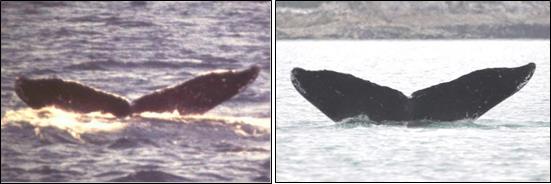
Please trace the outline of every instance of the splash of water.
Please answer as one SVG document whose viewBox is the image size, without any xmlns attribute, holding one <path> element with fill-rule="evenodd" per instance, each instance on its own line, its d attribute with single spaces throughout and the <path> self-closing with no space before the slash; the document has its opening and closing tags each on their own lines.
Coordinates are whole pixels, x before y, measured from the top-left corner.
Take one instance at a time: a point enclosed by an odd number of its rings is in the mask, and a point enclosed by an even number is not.
<svg viewBox="0 0 551 184">
<path fill-rule="evenodd" d="M 153 113 L 149 112 L 141 113 L 139 116 L 143 118 L 150 118 L 160 120 L 165 120 L 169 122 L 184 123 L 203 123 L 207 122 L 214 123 L 221 123 L 225 124 L 230 127 L 237 134 L 241 136 L 248 137 L 262 137 L 267 135 L 271 132 L 269 119 L 246 117 L 234 117 L 224 116 L 213 114 L 191 115 L 182 116 L 176 111 L 169 113 Z"/>
<path fill-rule="evenodd" d="M 37 110 L 28 108 L 12 111 L 7 111 L 2 119 L 1 127 L 9 126 L 7 125 L 21 127 L 26 124 L 31 125 L 34 129 L 36 135 L 41 136 L 44 128 L 55 128 L 66 132 L 78 141 L 84 142 L 80 135 L 87 134 L 117 132 L 129 126 L 135 117 L 142 118 L 147 118 L 159 120 L 166 120 L 164 122 L 186 123 L 201 122 L 217 122 L 226 124 L 232 127 L 235 133 L 245 136 L 262 136 L 270 132 L 270 119 L 247 117 L 229 117 L 212 114 L 202 115 L 195 115 L 181 116 L 177 111 L 164 113 L 152 113 L 148 112 L 142 113 L 134 117 L 130 117 L 123 119 L 119 119 L 110 114 L 105 114 L 98 112 L 84 114 L 69 112 L 53 107 L 48 107 Z"/>
<path fill-rule="evenodd" d="M 119 121 L 111 115 L 96 112 L 87 114 L 79 114 L 65 111 L 52 107 L 48 107 L 37 110 L 27 108 L 14 111 L 7 111 L 1 122 L 3 128 L 8 125 L 19 126 L 20 128 L 23 124 L 27 123 L 35 127 L 35 134 L 40 137 L 41 129 L 45 128 L 52 127 L 65 131 L 71 135 L 75 139 L 82 141 L 81 135 L 87 133 L 110 132 L 116 132 L 126 127 L 125 123 Z"/>
<path fill-rule="evenodd" d="M 270 132 L 270 126 L 271 122 L 269 118 L 242 117 L 226 116 L 214 114 L 190 115 L 182 116 L 176 111 L 171 112 L 159 113 L 145 112 L 140 114 L 139 117 L 150 118 L 161 119 L 175 121 L 184 122 L 207 121 L 228 122 L 241 123 L 255 126 L 261 128 L 265 129 Z"/>
<path fill-rule="evenodd" d="M 337 126 L 342 127 L 347 127 L 351 128 L 359 126 L 365 126 L 367 127 L 375 125 L 394 126 L 403 126 L 411 128 L 415 127 L 432 128 L 454 128 L 465 127 L 478 128 L 491 127 L 481 124 L 477 124 L 473 122 L 476 121 L 471 119 L 467 119 L 452 121 L 444 121 L 424 120 L 402 121 L 386 121 L 378 122 L 372 120 L 366 115 L 361 114 L 353 117 L 343 119 L 342 121 L 338 122 Z"/>
</svg>

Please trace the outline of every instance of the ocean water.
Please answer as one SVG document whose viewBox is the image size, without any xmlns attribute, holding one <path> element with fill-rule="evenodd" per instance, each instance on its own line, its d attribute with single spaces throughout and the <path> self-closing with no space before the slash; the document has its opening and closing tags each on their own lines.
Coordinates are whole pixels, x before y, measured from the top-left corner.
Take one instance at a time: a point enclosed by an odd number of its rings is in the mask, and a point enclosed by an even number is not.
<svg viewBox="0 0 551 184">
<path fill-rule="evenodd" d="M 479 40 L 457 41 L 448 40 L 434 41 L 277 41 L 276 46 L 276 162 L 276 181 L 438 181 L 529 181 L 550 182 L 550 64 L 550 40 Z M 475 121 L 465 120 L 453 122 L 441 122 L 422 127 L 410 128 L 398 125 L 374 125 L 364 118 L 357 118 L 337 123 L 333 122 L 299 94 L 292 85 L 290 78 L 292 67 L 301 67 L 308 70 L 319 70 L 326 69 L 351 74 L 378 84 L 396 89 L 408 95 L 417 90 L 452 80 L 475 70 L 493 67 L 515 67 L 529 63 L 536 62 L 537 68 L 533 77 L 524 88 L 495 107 Z"/>
<path fill-rule="evenodd" d="M 267 182 L 271 180 L 270 81 L 270 2 L 14 2 L 1 2 L 1 9 L 1 169 L 1 181 L 58 181 L 73 182 L 96 181 L 168 181 L 191 182 L 231 182 L 248 181 Z M 31 110 L 15 95 L 13 83 L 16 76 L 35 78 L 54 77 L 79 81 L 87 85 L 122 95 L 132 100 L 158 89 L 177 84 L 209 71 L 231 69 L 241 70 L 256 64 L 262 69 L 259 77 L 245 91 L 203 115 L 182 117 L 173 113 L 147 113 L 123 119 L 117 119 L 105 114 L 76 114 L 53 108 Z"/>
</svg>

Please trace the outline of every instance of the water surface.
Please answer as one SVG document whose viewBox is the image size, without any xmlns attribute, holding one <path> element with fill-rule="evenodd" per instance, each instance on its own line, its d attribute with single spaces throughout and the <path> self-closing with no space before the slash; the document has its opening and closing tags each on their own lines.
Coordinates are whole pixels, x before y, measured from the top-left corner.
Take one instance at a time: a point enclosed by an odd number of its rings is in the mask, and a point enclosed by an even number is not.
<svg viewBox="0 0 551 184">
<path fill-rule="evenodd" d="M 261 2 L 22 2 L 2 2 L 1 9 L 1 100 L 2 122 L 1 174 L 2 181 L 63 181 L 68 182 L 99 181 L 176 181 L 203 182 L 270 181 L 270 4 Z M 182 117 L 172 113 L 158 114 L 146 114 L 124 119 L 117 119 L 101 114 L 76 114 L 49 108 L 31 111 L 16 95 L 13 88 L 14 77 L 25 76 L 33 78 L 54 77 L 79 81 L 87 85 L 122 95 L 132 100 L 155 90 L 180 83 L 209 71 L 225 69 L 244 69 L 252 65 L 258 65 L 262 69 L 258 79 L 237 96 L 202 116 Z"/>
<path fill-rule="evenodd" d="M 276 181 L 490 181 L 550 181 L 550 95 L 549 80 L 550 44 L 549 40 L 529 41 L 472 40 L 468 41 L 277 41 L 276 102 Z M 537 68 L 533 77 L 524 88 L 495 107 L 475 121 L 440 122 L 425 127 L 409 128 L 405 126 L 373 125 L 366 119 L 359 118 L 339 123 L 334 123 L 299 94 L 292 85 L 289 73 L 294 66 L 310 70 L 321 70 L 326 69 L 351 74 L 378 84 L 396 89 L 408 95 L 417 90 L 441 83 L 450 81 L 475 70 L 493 67 L 517 67 L 530 62 L 536 63 Z"/>
</svg>

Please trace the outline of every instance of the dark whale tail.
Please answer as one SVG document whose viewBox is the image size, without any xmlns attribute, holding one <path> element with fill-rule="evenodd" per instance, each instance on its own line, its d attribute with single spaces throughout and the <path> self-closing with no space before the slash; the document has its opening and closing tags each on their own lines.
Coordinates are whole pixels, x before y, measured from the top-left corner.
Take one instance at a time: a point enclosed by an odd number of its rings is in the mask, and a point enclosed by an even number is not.
<svg viewBox="0 0 551 184">
<path fill-rule="evenodd" d="M 411 97 L 407 97 L 399 91 L 364 80 L 355 77 L 351 75 L 326 70 L 320 71 L 308 71 L 298 68 L 292 69 L 292 83 L 299 93 L 331 119 L 335 121 L 340 121 L 346 118 L 362 115 L 367 115 L 371 120 L 379 122 L 386 121 L 428 120 L 445 121 L 451 121 L 465 119 L 476 119 L 495 106 L 522 88 L 532 76 L 537 66 L 533 63 L 515 68 L 492 68 L 475 71 L 460 77 L 452 81 L 440 84 L 414 92 Z"/>
<path fill-rule="evenodd" d="M 19 98 L 29 106 L 36 109 L 48 106 L 54 106 L 58 108 L 70 111 L 85 113 L 100 111 L 106 113 L 110 113 L 118 117 L 124 117 L 135 113 L 139 113 L 147 111 L 158 112 L 163 112 L 177 110 L 182 114 L 199 114 L 204 113 L 236 95 L 257 78 L 260 71 L 259 66 L 254 66 L 242 71 L 230 71 L 209 73 L 195 78 L 176 86 L 163 89 L 142 97 L 131 103 L 123 97 L 87 86 L 77 82 L 58 79 L 30 79 L 23 77 L 17 77 L 15 84 L 15 91 Z"/>
</svg>

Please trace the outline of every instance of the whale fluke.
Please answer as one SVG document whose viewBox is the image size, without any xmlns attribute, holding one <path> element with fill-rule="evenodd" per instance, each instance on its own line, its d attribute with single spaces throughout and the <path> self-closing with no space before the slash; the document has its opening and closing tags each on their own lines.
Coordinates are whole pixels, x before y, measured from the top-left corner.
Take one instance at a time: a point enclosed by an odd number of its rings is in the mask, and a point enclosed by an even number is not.
<svg viewBox="0 0 551 184">
<path fill-rule="evenodd" d="M 337 122 L 347 118 L 365 114 L 372 120 L 377 122 L 388 121 L 428 120 L 443 121 L 452 121 L 464 119 L 476 119 L 501 102 L 521 89 L 529 80 L 533 76 L 536 66 L 533 62 L 526 65 L 514 68 L 491 68 L 475 71 L 451 81 L 420 90 L 415 92 L 409 97 L 394 89 L 376 84 L 347 74 L 324 70 L 320 71 L 309 71 L 299 68 L 294 68 L 291 73 L 291 79 L 295 88 L 300 94 L 332 120 Z"/>
<path fill-rule="evenodd" d="M 135 113 L 139 113 L 148 111 L 155 112 L 169 112 L 177 110 L 183 115 L 188 114 L 201 114 L 206 112 L 241 92 L 245 87 L 256 79 L 260 71 L 259 66 L 254 66 L 242 71 L 234 71 L 214 72 L 199 76 L 178 85 L 159 90 L 139 98 L 130 103 L 126 98 L 91 87 L 85 85 L 78 82 L 59 79 L 55 78 L 43 79 L 31 79 L 24 77 L 17 77 L 15 84 L 15 92 L 22 101 L 30 107 L 36 109 L 51 106 L 70 111 L 82 113 L 98 112 L 110 113 L 117 117 L 124 117 Z"/>
</svg>

